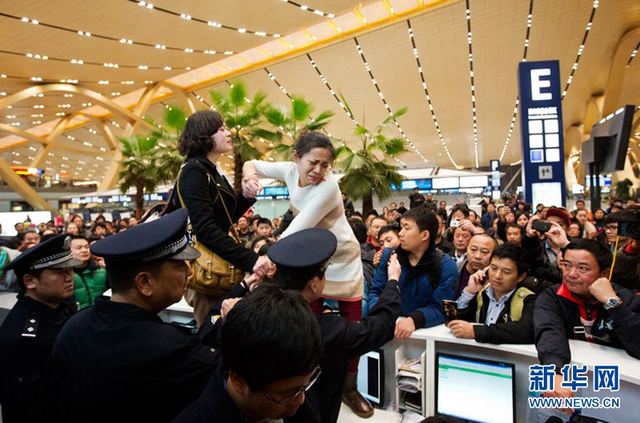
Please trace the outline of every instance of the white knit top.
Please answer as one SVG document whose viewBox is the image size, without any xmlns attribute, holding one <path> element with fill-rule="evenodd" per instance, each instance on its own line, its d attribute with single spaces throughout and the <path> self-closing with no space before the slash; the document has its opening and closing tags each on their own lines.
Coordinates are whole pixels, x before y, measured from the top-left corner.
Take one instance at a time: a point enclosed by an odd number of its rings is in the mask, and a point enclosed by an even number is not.
<svg viewBox="0 0 640 423">
<path fill-rule="evenodd" d="M 297 165 L 292 162 L 270 162 L 253 160 L 253 162 L 259 177 L 276 179 L 285 182 L 288 188 L 290 200 L 290 206 L 295 216 L 289 227 L 284 231 L 281 237 L 285 237 L 300 230 L 310 228 L 325 228 L 329 230 L 336 236 L 338 245 L 335 253 L 330 260 L 326 273 L 326 285 L 322 296 L 326 298 L 348 301 L 356 301 L 362 298 L 363 292 L 363 274 L 360 250 L 359 244 L 345 216 L 341 194 L 336 178 L 332 175 L 328 175 L 318 184 L 300 187 Z"/>
</svg>

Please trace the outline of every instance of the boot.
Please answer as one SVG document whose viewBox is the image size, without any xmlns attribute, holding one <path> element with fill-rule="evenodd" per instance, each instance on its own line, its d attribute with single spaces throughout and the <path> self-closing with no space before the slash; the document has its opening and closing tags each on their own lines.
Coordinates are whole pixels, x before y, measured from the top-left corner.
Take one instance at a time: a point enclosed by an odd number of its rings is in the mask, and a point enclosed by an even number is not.
<svg viewBox="0 0 640 423">
<path fill-rule="evenodd" d="M 342 401 L 351 408 L 352 411 L 358 416 L 362 418 L 370 418 L 374 413 L 374 409 L 370 404 L 360 393 L 357 389 L 357 372 L 346 372 L 345 383 L 343 390 Z"/>
</svg>

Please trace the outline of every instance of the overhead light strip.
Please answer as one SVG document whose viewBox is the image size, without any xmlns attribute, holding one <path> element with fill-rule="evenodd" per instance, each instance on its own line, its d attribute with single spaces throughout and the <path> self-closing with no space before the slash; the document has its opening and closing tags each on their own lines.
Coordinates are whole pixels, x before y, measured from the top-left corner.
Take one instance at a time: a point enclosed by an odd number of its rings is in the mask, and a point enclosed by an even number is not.
<svg viewBox="0 0 640 423">
<path fill-rule="evenodd" d="M 268 75 L 271 80 L 275 83 L 279 90 L 291 100 L 293 100 L 293 99 L 286 89 L 284 87 L 277 79 L 275 75 L 271 72 L 270 72 L 268 68 L 264 68 L 265 71 Z"/>
<path fill-rule="evenodd" d="M 599 5 L 599 0 L 594 0 L 592 4 L 592 8 L 588 23 L 587 23 L 583 37 L 583 38 L 577 52 L 576 58 L 572 66 L 570 74 L 568 78 L 564 89 L 561 96 L 563 100 L 569 89 L 574 77 L 576 71 L 577 71 L 580 59 L 584 52 L 585 47 L 587 39 L 592 28 L 592 25 L 595 17 L 596 11 Z"/>
<path fill-rule="evenodd" d="M 107 68 L 116 69 L 122 68 L 125 69 L 152 70 L 162 70 L 166 71 L 177 70 L 191 70 L 191 67 L 172 67 L 167 65 L 163 67 L 159 66 L 150 66 L 145 64 L 139 65 L 125 65 L 109 62 L 101 62 L 85 61 L 81 59 L 73 58 L 58 58 L 45 55 L 31 53 L 31 52 L 24 53 L 8 50 L 0 49 L 0 53 L 5 54 L 19 56 L 37 60 L 63 62 L 76 65 L 84 65 L 99 66 Z"/>
<path fill-rule="evenodd" d="M 312 8 L 307 5 L 298 3 L 298 2 L 293 1 L 289 0 L 282 0 L 282 3 L 283 2 L 296 7 L 300 10 L 312 13 L 317 16 L 331 18 L 335 18 L 335 14 L 331 13 L 328 13 L 321 10 Z"/>
<path fill-rule="evenodd" d="M 627 68 L 629 67 L 631 63 L 637 55 L 640 48 L 640 42 L 638 42 L 633 50 L 630 55 L 626 66 Z"/>
<path fill-rule="evenodd" d="M 412 49 L 417 66 L 418 71 L 422 82 L 422 86 L 425 94 L 432 120 L 437 131 L 440 142 L 446 153 L 450 161 L 455 168 L 461 168 L 462 166 L 458 165 L 453 158 L 443 137 L 441 129 L 436 116 L 435 109 L 433 106 L 421 62 L 410 20 L 407 20 L 408 30 L 409 37 L 412 45 Z"/>
<path fill-rule="evenodd" d="M 25 17 L 21 17 L 2 12 L 0 12 L 0 16 L 19 21 L 48 28 L 67 32 L 88 38 L 93 38 L 116 42 L 123 45 L 131 45 L 174 51 L 178 51 L 191 54 L 191 53 L 213 55 L 235 54 L 237 52 L 222 51 L 218 51 L 214 49 L 198 49 L 186 47 L 180 47 L 165 45 L 161 43 L 150 43 L 132 40 L 126 37 L 114 37 L 66 27 L 43 22 L 36 19 Z M 164 48 L 159 47 L 164 45 Z"/>
<path fill-rule="evenodd" d="M 147 9 L 156 11 L 174 16 L 187 21 L 195 22 L 209 26 L 209 27 L 229 30 L 244 34 L 249 34 L 261 37 L 266 37 L 279 38 L 281 34 L 252 30 L 242 27 L 236 27 L 220 23 L 216 21 L 203 19 L 191 16 L 190 14 L 176 12 L 163 7 L 159 7 L 149 2 L 134 0 L 128 0 L 129 2 L 138 4 L 138 5 Z"/>
<path fill-rule="evenodd" d="M 519 108 L 519 94 L 515 101 L 512 117 L 506 140 L 499 158 L 500 161 L 502 161 L 506 153 L 507 149 L 511 142 L 515 126 Z M 523 56 L 522 61 L 526 63 L 530 39 L 531 29 L 532 25 L 534 0 L 530 0 L 529 6 L 529 10 L 527 18 L 527 26 L 523 50 Z"/>
<path fill-rule="evenodd" d="M 341 108 L 356 126 L 360 126 L 360 123 L 358 121 L 349 110 L 341 99 L 340 99 L 318 67 L 316 63 L 308 53 L 306 55 L 311 65 L 314 69 L 322 82 L 329 91 L 336 101 Z M 406 168 L 406 163 L 400 159 L 394 156 L 394 160 L 402 166 Z"/>
<path fill-rule="evenodd" d="M 475 167 L 479 168 L 478 142 L 478 128 L 476 108 L 475 85 L 473 60 L 472 41 L 471 19 L 470 2 L 469 0 L 465 0 L 466 10 L 467 33 L 468 49 L 468 56 L 470 72 L 472 106 L 473 128 L 474 155 L 475 157 Z"/>
<path fill-rule="evenodd" d="M 416 145 L 411 141 L 394 116 L 392 110 L 383 94 L 370 66 L 365 57 L 364 52 L 356 37 L 353 38 L 358 52 L 363 62 L 363 64 L 370 78 L 372 83 L 376 89 L 379 97 L 383 103 L 388 115 L 391 117 L 394 124 L 404 139 L 415 153 L 428 165 L 429 163 L 422 153 L 418 150 Z"/>
</svg>

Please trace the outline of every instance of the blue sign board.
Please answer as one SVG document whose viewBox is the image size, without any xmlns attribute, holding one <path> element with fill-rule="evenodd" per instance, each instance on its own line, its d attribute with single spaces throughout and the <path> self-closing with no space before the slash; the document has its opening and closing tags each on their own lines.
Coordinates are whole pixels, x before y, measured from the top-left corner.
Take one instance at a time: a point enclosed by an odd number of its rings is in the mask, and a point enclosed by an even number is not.
<svg viewBox="0 0 640 423">
<path fill-rule="evenodd" d="M 539 62 L 520 62 L 518 69 L 520 100 L 520 114 L 523 160 L 522 159 L 524 192 L 526 201 L 535 205 L 541 203 L 547 206 L 565 206 L 566 193 L 564 163 L 560 76 L 559 61 L 541 61 Z"/>
</svg>

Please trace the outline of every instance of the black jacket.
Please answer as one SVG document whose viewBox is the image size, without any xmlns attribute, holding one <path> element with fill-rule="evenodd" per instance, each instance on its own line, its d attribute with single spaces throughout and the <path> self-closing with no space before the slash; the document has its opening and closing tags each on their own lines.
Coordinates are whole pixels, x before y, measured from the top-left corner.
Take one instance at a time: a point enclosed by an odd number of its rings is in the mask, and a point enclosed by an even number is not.
<svg viewBox="0 0 640 423">
<path fill-rule="evenodd" d="M 251 272 L 258 258 L 257 254 L 237 243 L 228 235 L 232 224 L 227 216 L 223 204 L 218 195 L 219 191 L 234 223 L 241 216 L 255 203 L 255 199 L 246 199 L 240 194 L 235 194 L 233 189 L 227 180 L 218 172 L 216 168 L 208 159 L 201 157 L 194 157 L 187 160 L 181 172 L 179 180 L 179 192 L 187 208 L 193 231 L 199 242 L 218 255 L 244 271 Z M 174 206 L 180 207 L 178 200 L 175 195 L 172 201 Z M 212 182 L 217 186 L 210 184 L 209 174 Z"/>
<path fill-rule="evenodd" d="M 320 365 L 323 372 L 315 386 L 321 411 L 323 423 L 333 423 L 337 421 L 340 409 L 341 399 L 345 376 L 347 371 L 349 360 L 382 346 L 393 338 L 396 320 L 400 314 L 400 293 L 397 281 L 391 280 L 387 284 L 379 298 L 376 305 L 362 321 L 352 322 L 337 314 L 322 314 L 317 316 L 323 340 L 325 353 Z"/>
<path fill-rule="evenodd" d="M 484 324 L 480 325 L 474 325 L 474 337 L 477 342 L 500 344 L 506 343 L 511 344 L 531 344 L 534 342 L 533 333 L 533 316 L 536 297 L 530 293 L 523 300 L 524 303 L 521 318 L 517 321 L 513 321 L 511 315 L 511 303 L 515 295 L 524 295 L 527 291 L 522 291 L 520 285 L 516 290 L 506 302 L 495 324 L 488 325 Z M 472 299 L 466 309 L 460 309 L 461 319 L 471 322 L 484 323 L 486 320 L 490 300 L 485 289 L 481 294 L 483 297 L 482 306 L 478 320 L 476 320 L 477 306 L 477 295 Z"/>
<path fill-rule="evenodd" d="M 321 419 L 323 423 L 332 423 L 337 421 L 340 409 L 342 390 L 349 360 L 380 347 L 393 338 L 395 329 L 395 322 L 400 313 L 400 295 L 398 282 L 393 280 L 388 282 L 381 294 L 376 305 L 362 321 L 350 321 L 335 313 L 317 315 L 324 346 L 324 356 L 321 361 L 320 366 L 323 372 L 314 386 L 321 412 Z M 223 322 L 219 318 L 214 325 L 209 318 L 198 333 L 205 344 L 215 347 L 219 345 L 219 335 Z M 239 283 L 232 292 L 238 297 L 243 296 L 247 292 Z M 220 313 L 214 309 L 209 315 L 215 315 Z"/>
<path fill-rule="evenodd" d="M 581 312 L 589 317 L 598 312 L 598 316 L 592 328 L 598 328 L 597 337 L 590 340 L 593 342 L 623 349 L 631 356 L 640 359 L 640 299 L 634 292 L 614 284 L 614 289 L 619 296 L 623 300 L 623 304 L 611 310 L 605 310 L 600 303 L 587 306 L 578 303 L 566 293 L 566 288 L 562 289 L 562 285 L 556 285 L 545 290 L 538 296 L 534 312 L 534 319 L 535 341 L 539 359 L 542 364 L 555 364 L 557 372 L 565 364 L 571 363 L 571 354 L 568 339 L 578 339 L 587 340 L 584 335 L 576 332 L 575 328 L 584 329 L 581 320 Z"/>
<path fill-rule="evenodd" d="M 556 284 L 562 282 L 562 274 L 560 270 L 557 266 L 552 265 L 548 258 L 544 249 L 544 241 L 534 237 L 525 236 L 522 237 L 522 247 L 525 252 L 524 258 L 527 262 L 527 267 L 532 270 L 529 273 L 530 276 L 534 276 L 541 280 L 546 280 Z"/>
<path fill-rule="evenodd" d="M 50 418 L 47 400 L 51 393 L 46 391 L 50 372 L 50 362 L 49 357 L 55 341 L 62 327 L 70 316 L 71 310 L 62 305 L 54 309 L 29 297 L 21 297 L 9 313 L 0 328 L 0 402 L 2 406 L 3 421 L 8 422 L 45 422 Z"/>
<path fill-rule="evenodd" d="M 69 320 L 59 335 L 53 350 L 53 361 L 59 386 L 57 403 L 59 404 L 60 421 L 72 423 L 77 422 L 168 422 L 198 397 L 206 385 L 216 362 L 216 356 L 211 349 L 202 345 L 197 338 L 178 327 L 162 322 L 158 316 L 135 305 L 115 302 L 100 296 L 96 301 L 95 306 L 84 309 Z"/>
<path fill-rule="evenodd" d="M 198 399 L 178 415 L 171 423 L 246 423 L 251 421 L 242 415 L 225 388 L 225 371 L 222 363 L 222 359 L 220 359 L 207 386 Z M 319 423 L 320 419 L 317 401 L 315 394 L 312 389 L 305 394 L 305 401 L 300 407 L 294 416 L 283 419 L 284 423 Z"/>
</svg>

